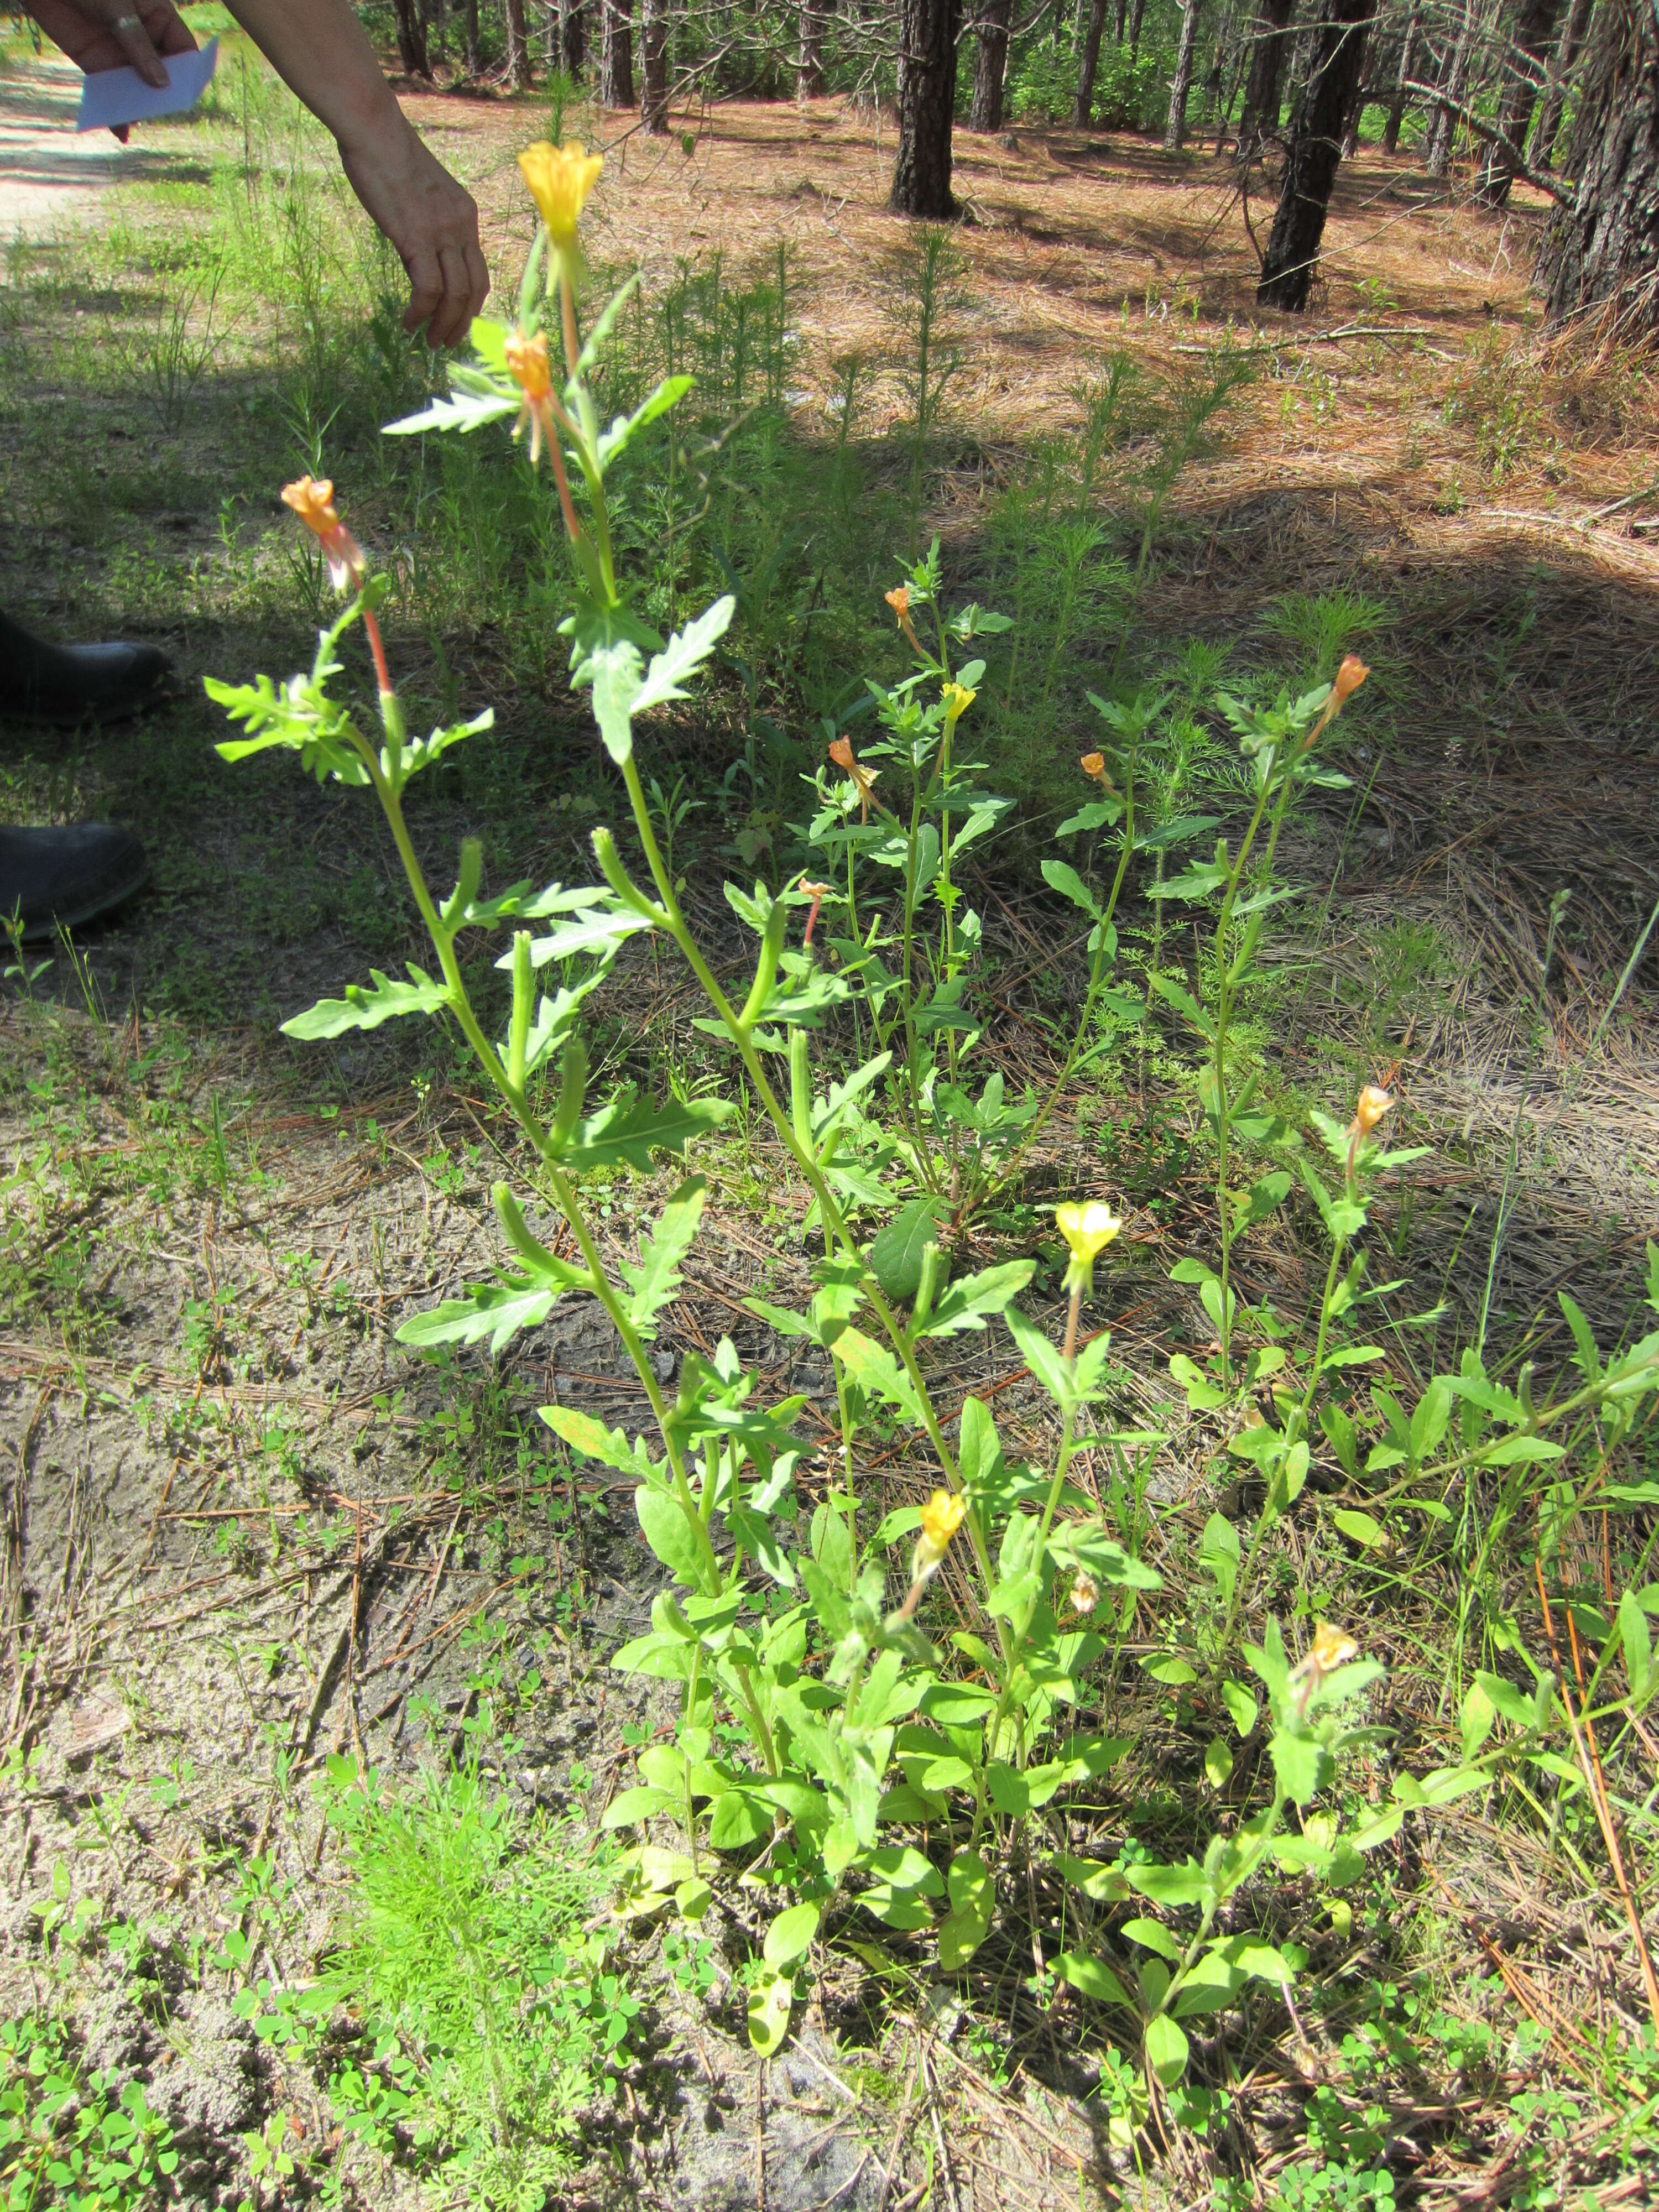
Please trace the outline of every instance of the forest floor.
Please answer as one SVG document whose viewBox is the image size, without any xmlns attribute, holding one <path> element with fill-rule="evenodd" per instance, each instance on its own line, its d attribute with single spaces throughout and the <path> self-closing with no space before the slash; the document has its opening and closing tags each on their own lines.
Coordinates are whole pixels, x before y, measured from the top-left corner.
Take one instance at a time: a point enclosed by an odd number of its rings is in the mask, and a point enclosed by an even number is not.
<svg viewBox="0 0 1659 2212">
<path fill-rule="evenodd" d="M 173 2185 L 189 2202 L 300 2203 L 342 2166 L 338 2102 L 238 1998 L 325 1953 L 352 1876 L 313 1787 L 347 1753 L 406 1777 L 485 1713 L 487 1767 L 526 1815 L 575 1814 L 585 1825 L 631 1777 L 631 1750 L 671 1717 L 649 1686 L 607 1671 L 609 1653 L 639 1632 L 661 1573 L 636 1537 L 625 1485 L 563 1463 L 532 1417 L 550 1399 L 633 1429 L 644 1400 L 603 1322 L 583 1310 L 522 1338 L 501 1362 L 412 1358 L 392 1340 L 408 1314 L 494 1263 L 486 1190 L 504 1137 L 461 1062 L 382 1032 L 349 1049 L 292 1048 L 275 1022 L 365 971 L 420 951 L 389 893 L 389 848 L 351 794 L 226 767 L 203 673 L 283 672 L 305 652 L 305 591 L 288 576 L 274 471 L 262 494 L 248 447 L 291 471 L 320 414 L 269 427 L 249 360 L 207 368 L 179 411 L 96 366 L 125 312 L 110 240 L 123 224 L 151 240 L 206 207 L 204 131 L 235 138 L 234 110 L 104 159 L 98 209 L 4 203 L 23 228 L 1 294 L 0 604 L 53 633 L 148 635 L 179 670 L 177 703 L 142 727 L 83 739 L 0 736 L 0 814 L 13 822 L 107 812 L 139 828 L 156 886 L 122 921 L 0 997 L 0 1992 L 72 2022 L 83 2065 L 143 2081 L 184 2159 Z M 1397 1085 L 1404 1138 L 1435 1149 L 1391 1209 L 1431 1337 L 1489 1305 L 1493 1328 L 1548 1365 L 1562 1350 L 1555 1293 L 1568 1283 L 1606 1343 L 1628 1328 L 1644 1241 L 1659 1229 L 1659 960 L 1626 970 L 1659 890 L 1659 379 L 1639 362 L 1550 344 L 1527 288 L 1543 205 L 1527 193 L 1503 215 L 1436 192 L 1407 159 L 1345 163 L 1309 313 L 1259 318 L 1255 257 L 1225 164 L 1123 137 L 1019 126 L 990 142 L 958 133 L 957 186 L 969 216 L 947 340 L 957 362 L 929 468 L 927 519 L 970 568 L 988 506 L 1042 439 L 1074 439 L 1077 388 L 1103 352 L 1176 385 L 1219 348 L 1245 349 L 1259 369 L 1183 477 L 1143 617 L 1172 647 L 1192 636 L 1275 651 L 1267 623 L 1286 594 L 1362 594 L 1376 672 L 1353 795 L 1299 827 L 1291 866 L 1315 889 L 1261 1012 L 1287 1081 L 1338 1103 L 1371 1077 Z M 969 2001 L 901 1954 L 884 1970 L 839 1951 L 783 2057 L 757 2061 L 743 2038 L 743 1894 L 672 1954 L 660 1930 L 621 1929 L 619 1957 L 645 1999 L 636 2061 L 562 2203 L 981 2212 L 991 2205 L 1326 2202 L 1278 2178 L 1312 2155 L 1405 2202 L 1646 2201 L 1648 2184 L 1608 2160 L 1597 2051 L 1644 2008 L 1613 1892 L 1585 1894 L 1562 1869 L 1553 1841 L 1462 1800 L 1399 1869 L 1401 1924 L 1357 1916 L 1314 1968 L 1323 1990 L 1420 1989 L 1417 2070 L 1381 2077 L 1345 2058 L 1342 2039 L 1266 2006 L 1215 2062 L 1231 2100 L 1205 2136 L 1170 2128 L 1140 2175 L 1109 2124 L 1110 2068 L 1075 2002 L 1039 2005 L 1023 1992 L 1036 1917 L 983 1961 Z M 712 105 L 610 155 L 587 250 L 647 292 L 713 254 L 763 270 L 787 246 L 799 380 L 787 399 L 804 439 L 832 437 L 838 362 L 867 364 L 860 423 L 873 467 L 906 426 L 905 362 L 894 337 L 898 226 L 884 212 L 892 127 L 820 102 Z M 1161 1476 L 1163 1565 L 1190 1581 L 1192 1539 L 1216 1500 L 1162 1370 L 1193 1310 L 1167 1273 L 1205 1242 L 1212 1191 L 1190 1084 L 1082 1085 L 1054 1126 L 1031 1188 L 1126 1200 L 1126 1261 L 1102 1292 L 1139 1409 L 1176 1438 Z M 489 620 L 390 624 L 394 651 L 434 695 L 497 708 L 497 764 L 477 784 L 441 787 L 416 823 L 424 850 L 483 825 L 504 870 L 540 880 L 583 866 L 592 737 Z M 830 1439 L 827 1379 L 746 1316 L 748 1293 L 805 1284 L 804 1195 L 757 1137 L 721 1142 L 709 1159 L 715 1195 L 669 1355 L 732 1332 Z M 408 95 L 408 110 L 478 197 L 504 300 L 531 238 L 513 155 L 550 126 L 537 102 Z M 1027 881 L 992 877 L 1011 1073 L 1041 1078 L 1055 988 L 1076 994 L 1084 956 Z M 600 1006 L 601 1037 L 642 1076 L 686 1064 L 692 1009 L 672 974 L 627 963 Z M 1372 1623 L 1400 1726 L 1437 1741 L 1451 1727 L 1425 1613 Z M 1044 1415 L 1008 1352 L 975 1340 L 951 1379 L 994 1396 L 1010 1448 L 1042 1448 Z M 1158 1820 L 1170 1702 L 1146 1694 L 1140 1742 L 1093 1819 Z M 1309 1256 L 1286 1235 L 1256 1250 L 1255 1291 L 1305 1300 Z M 349 2166 L 348 2202 L 412 2201 L 408 2162 L 365 2153 Z M 604 1234 L 629 1249 L 660 1189 L 620 1179 L 602 1207 Z M 282 2113 L 298 2172 L 250 2185 L 247 2143 Z M 63 96 L 13 51 L 0 121 Z M 718 788 L 728 726 L 684 732 L 680 756 Z M 929 1486 L 920 1459 L 869 1470 L 884 1508 Z M 724 951 L 712 845 L 693 877 L 699 915 Z M 1328 1563 L 1303 1566 L 1304 1599 L 1342 1601 Z M 1389 1360 L 1403 1389 L 1417 1366 L 1398 1330 Z"/>
</svg>

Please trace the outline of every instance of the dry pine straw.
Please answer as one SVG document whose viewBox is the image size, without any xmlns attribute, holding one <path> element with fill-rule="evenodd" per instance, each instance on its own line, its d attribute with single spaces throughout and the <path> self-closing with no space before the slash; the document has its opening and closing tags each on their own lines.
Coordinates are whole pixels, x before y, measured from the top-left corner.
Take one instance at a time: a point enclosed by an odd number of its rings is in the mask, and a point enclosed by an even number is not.
<svg viewBox="0 0 1659 2212">
<path fill-rule="evenodd" d="M 1546 203 L 1522 187 L 1501 215 L 1436 193 L 1407 160 L 1367 150 L 1340 171 L 1313 309 L 1301 319 L 1257 313 L 1253 251 L 1229 167 L 1200 152 L 1173 161 L 1139 138 L 1020 126 L 1004 139 L 956 134 L 957 189 L 972 219 L 957 228 L 969 301 L 947 326 L 963 367 L 947 392 L 947 426 L 970 450 L 938 493 L 948 551 L 971 561 L 982 492 L 1017 465 L 1019 442 L 1076 423 L 1076 386 L 1104 351 L 1124 345 L 1156 375 L 1180 376 L 1207 347 L 1249 344 L 1264 371 L 1179 491 L 1187 537 L 1166 555 L 1146 611 L 1161 634 L 1246 641 L 1272 595 L 1358 586 L 1395 607 L 1394 627 L 1370 642 L 1388 757 L 1370 788 L 1358 838 L 1339 806 L 1303 859 L 1316 890 L 1334 890 L 1318 958 L 1370 957 L 1365 935 L 1407 917 L 1435 926 L 1459 981 L 1454 1000 L 1407 1041 L 1402 1078 L 1427 1116 L 1501 1159 L 1518 1110 L 1571 1241 L 1545 1272 L 1659 1219 L 1659 1066 L 1649 1038 L 1657 941 L 1590 1068 L 1581 1057 L 1659 889 L 1650 759 L 1659 674 L 1659 542 L 1628 533 L 1659 506 L 1613 504 L 1659 482 L 1659 383 L 1651 363 L 1546 343 L 1528 283 Z M 694 107 L 656 143 L 620 115 L 587 114 L 586 135 L 612 149 L 587 221 L 595 263 L 643 270 L 647 292 L 715 250 L 736 270 L 765 270 L 786 244 L 804 345 L 796 372 L 803 428 L 821 428 L 836 359 L 855 352 L 888 368 L 864 431 L 874 438 L 903 419 L 891 305 L 896 259 L 909 232 L 885 212 L 891 125 L 827 101 Z M 474 179 L 504 289 L 528 249 L 531 218 L 512 158 L 537 109 L 424 97 L 408 103 Z M 1561 887 L 1574 896 L 1548 982 L 1548 1036 L 1534 1048 L 1547 905 Z M 1482 417 L 1508 407 L 1523 426 L 1500 483 L 1486 473 Z"/>
</svg>

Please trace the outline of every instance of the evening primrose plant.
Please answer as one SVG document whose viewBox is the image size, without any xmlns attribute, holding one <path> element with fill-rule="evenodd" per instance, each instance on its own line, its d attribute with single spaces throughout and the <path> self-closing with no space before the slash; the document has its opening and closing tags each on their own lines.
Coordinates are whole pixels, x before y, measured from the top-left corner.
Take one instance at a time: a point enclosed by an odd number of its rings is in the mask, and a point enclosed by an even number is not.
<svg viewBox="0 0 1659 2212">
<path fill-rule="evenodd" d="M 1136 846 L 1135 809 L 1137 768 L 1168 701 L 1143 692 L 1129 706 L 1088 695 L 1104 723 L 1121 789 L 1102 750 L 1085 755 L 1080 768 L 1100 789 L 1054 832 L 1062 842 L 1115 830 L 1117 853 L 1106 884 L 1058 858 L 1042 862 L 1044 881 L 1086 920 L 1091 972 L 1084 999 L 1045 1092 L 1012 1097 L 998 1069 L 976 1083 L 971 1060 L 987 1024 L 988 980 L 981 919 L 965 899 L 963 862 L 995 829 L 1012 802 L 984 787 L 985 763 L 968 757 L 966 739 L 988 666 L 975 647 L 1012 629 L 1012 619 L 972 603 L 945 611 L 938 539 L 884 596 L 915 666 L 896 685 L 867 684 L 881 735 L 856 750 L 845 729 L 827 720 L 828 762 L 810 781 L 817 805 L 805 835 L 818 860 L 830 945 L 861 1036 L 878 1047 L 882 1089 L 890 1109 L 890 1150 L 916 1191 L 877 1254 L 901 1295 L 908 1291 L 905 1255 L 942 1223 L 958 1236 L 969 1217 L 1011 1185 L 1085 1058 L 1103 1006 L 1132 1020 L 1139 1009 L 1115 983 L 1118 944 L 1114 918 Z M 842 1179 L 843 1197 L 859 1202 L 857 1179 Z"/>
<path fill-rule="evenodd" d="M 1162 1440 L 1110 1425 L 1109 1334 L 1083 1334 L 1082 1314 L 1122 1224 L 1099 1202 L 1060 1205 L 1068 1319 L 1059 1346 L 1015 1304 L 1036 1272 L 1028 1258 L 955 1275 L 937 1200 L 964 1206 L 1003 1182 L 1058 1097 L 1008 1106 L 994 1076 L 972 1097 L 963 1069 L 979 1025 L 966 990 L 981 936 L 959 883 L 961 855 L 1002 811 L 960 754 L 981 672 L 972 643 L 999 623 L 974 607 L 942 617 L 937 548 L 889 598 L 919 666 L 878 701 L 884 738 L 859 757 L 837 732 L 813 833 L 824 877 L 726 893 L 754 940 L 752 976 L 741 997 L 715 978 L 662 852 L 635 749 L 647 716 L 689 696 L 732 617 L 725 597 L 665 639 L 641 620 L 616 568 L 606 475 L 641 430 L 684 398 L 690 380 L 669 376 L 629 416 L 602 422 L 593 376 L 630 284 L 583 330 L 578 219 L 602 164 L 578 146 L 538 146 L 520 164 L 543 218 L 510 327 L 480 319 L 447 395 L 389 432 L 468 434 L 507 423 L 550 476 L 570 555 L 568 660 L 627 799 L 632 860 L 609 827 L 592 835 L 597 881 L 483 892 L 480 847 L 467 840 L 447 896 L 428 884 L 404 817 L 410 781 L 490 725 L 488 714 L 410 737 L 377 619 L 390 585 L 343 522 L 331 483 L 306 477 L 283 495 L 320 546 L 343 605 L 302 673 L 207 687 L 243 732 L 219 749 L 228 760 L 286 748 L 309 774 L 374 792 L 431 944 L 434 965 L 350 986 L 285 1024 L 297 1039 L 325 1039 L 419 1014 L 453 1022 L 526 1146 L 525 1185 L 492 1188 L 505 1261 L 495 1277 L 404 1322 L 403 1343 L 504 1346 L 571 1296 L 598 1302 L 635 1366 L 651 1422 L 631 1436 L 568 1405 L 542 1415 L 565 1444 L 630 1481 L 641 1536 L 665 1571 L 646 1632 L 615 1655 L 616 1667 L 679 1686 L 675 1740 L 649 1746 L 605 1820 L 641 1837 L 624 1859 L 632 1909 L 698 1915 L 733 1869 L 781 1902 L 750 1978 L 750 2035 L 767 2051 L 787 2034 L 798 1972 L 827 1914 L 930 1936 L 945 1972 L 963 1968 L 991 1931 L 1000 1881 L 1074 1792 L 1095 1787 L 1129 1746 L 1089 1722 L 1160 1577 L 1113 1533 L 1079 1462 L 1085 1452 L 1118 1469 Z M 751 1102 L 768 1117 L 823 1242 L 804 1310 L 746 1302 L 775 1332 L 818 1346 L 834 1371 L 839 1434 L 830 1486 L 809 1515 L 798 1510 L 803 1398 L 771 1399 L 728 1339 L 662 1383 L 650 1351 L 699 1231 L 708 1194 L 693 1156 L 732 1110 L 727 1097 L 650 1099 L 628 1081 L 594 1100 L 583 1025 L 587 1003 L 638 938 L 685 963 Z M 1154 1954 L 1136 1976 L 1074 1946 L 1055 1971 L 1138 2017 L 1146 2064 L 1170 2081 L 1186 2062 L 1176 2014 L 1295 1971 L 1290 1953 L 1233 1953 L 1213 1930 L 1221 1907 L 1265 1862 L 1285 1808 L 1328 1787 L 1347 1739 L 1333 1716 L 1370 1676 L 1337 1664 L 1304 1697 L 1273 1625 L 1255 1664 L 1270 1697 L 1274 1794 L 1252 1826 L 1196 1861 L 1113 1869 L 1055 1858 L 1085 1929 L 1097 1904 L 1128 1894 L 1200 1910 L 1191 1935 L 1115 1933 Z M 1133 849 L 1135 760 L 1160 704 L 1099 705 L 1109 735 L 1084 769 L 1101 792 L 1066 828 L 1073 836 L 1123 825 L 1110 889 L 1100 898 L 1066 863 L 1048 878 L 1091 922 L 1091 1007 L 1113 974 L 1113 913 Z M 988 1403 L 971 1394 L 947 1413 L 931 1379 L 941 1340 L 1002 1327 L 1057 1413 L 1058 1444 L 1047 1466 L 1009 1460 Z M 585 1185 L 667 1160 L 680 1179 L 638 1249 L 612 1261 L 601 1249 Z M 868 1526 L 859 1441 L 876 1422 L 915 1432 L 935 1469 L 931 1498 Z M 505 932 L 506 1030 L 492 1035 L 472 999 L 457 948 L 467 931 Z M 356 633 L 368 644 L 380 726 L 367 727 L 337 689 Z M 957 1625 L 936 1644 L 939 1587 L 950 1585 Z M 878 870 L 889 896 L 872 902 L 860 870 Z M 852 1032 L 866 1049 L 848 1065 L 833 1042 Z M 921 1188 L 920 1212 L 887 1172 Z"/>
</svg>

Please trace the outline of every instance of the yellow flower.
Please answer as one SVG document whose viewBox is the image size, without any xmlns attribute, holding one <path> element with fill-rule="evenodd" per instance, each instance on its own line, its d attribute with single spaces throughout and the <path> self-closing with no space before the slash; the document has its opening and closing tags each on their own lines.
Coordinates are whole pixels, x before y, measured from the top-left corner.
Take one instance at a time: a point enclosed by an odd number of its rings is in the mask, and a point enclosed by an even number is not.
<svg viewBox="0 0 1659 2212">
<path fill-rule="evenodd" d="M 1102 1250 L 1119 1235 L 1123 1224 L 1106 1203 L 1063 1204 L 1055 1208 L 1056 1223 L 1072 1253 L 1064 1286 L 1076 1295 L 1091 1289 L 1093 1264 Z"/>
<path fill-rule="evenodd" d="M 1322 1674 L 1329 1674 L 1357 1656 L 1359 1650 L 1358 1641 L 1347 1632 L 1321 1620 L 1317 1623 L 1310 1656 L 1315 1668 Z"/>
<path fill-rule="evenodd" d="M 1075 1610 L 1081 1613 L 1091 1612 L 1099 1601 L 1099 1589 L 1094 1579 L 1086 1573 L 1079 1571 L 1070 1591 L 1070 1601 Z"/>
<path fill-rule="evenodd" d="M 1290 1677 L 1295 1708 L 1298 1715 L 1304 1715 L 1315 1692 L 1327 1677 L 1359 1656 L 1359 1644 L 1351 1634 L 1326 1622 L 1318 1621 L 1310 1650 L 1291 1672 Z"/>
<path fill-rule="evenodd" d="M 359 546 L 341 521 L 334 504 L 334 489 L 331 480 L 316 480 L 308 476 L 283 486 L 281 497 L 317 537 L 324 552 L 334 587 L 342 593 L 361 580 L 366 571 L 366 562 Z"/>
<path fill-rule="evenodd" d="M 946 708 L 946 729 L 953 728 L 956 723 L 976 698 L 976 690 L 953 680 L 946 680 L 942 688 L 942 695 Z"/>
<path fill-rule="evenodd" d="M 924 1540 L 933 1550 L 942 1555 L 964 1519 L 965 1504 L 962 1497 L 944 1490 L 936 1490 L 921 1510 L 921 1525 Z"/>
<path fill-rule="evenodd" d="M 604 167 L 602 155 L 588 155 L 580 142 L 569 142 L 562 149 L 544 140 L 524 149 L 518 156 L 519 166 L 555 246 L 568 246 L 574 238 L 582 208 Z"/>
<path fill-rule="evenodd" d="M 1085 775 L 1093 780 L 1105 783 L 1108 780 L 1106 774 L 1103 756 L 1098 751 L 1091 751 L 1080 757 L 1079 765 Z"/>
</svg>

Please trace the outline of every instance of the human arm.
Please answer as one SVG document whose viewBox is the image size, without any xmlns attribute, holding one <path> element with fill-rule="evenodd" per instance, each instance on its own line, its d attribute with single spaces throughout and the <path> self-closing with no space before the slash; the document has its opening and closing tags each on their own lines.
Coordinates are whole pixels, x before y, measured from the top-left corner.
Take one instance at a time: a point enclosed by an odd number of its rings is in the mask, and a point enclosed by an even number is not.
<svg viewBox="0 0 1659 2212">
<path fill-rule="evenodd" d="M 432 155 L 403 112 L 349 0 L 227 0 L 231 13 L 299 99 L 336 137 L 346 177 L 362 204 L 398 253 L 410 279 L 412 295 L 404 326 L 410 331 L 427 323 L 428 343 L 434 347 L 460 343 L 489 292 L 489 280 L 478 241 L 477 207 L 468 193 Z"/>
</svg>

